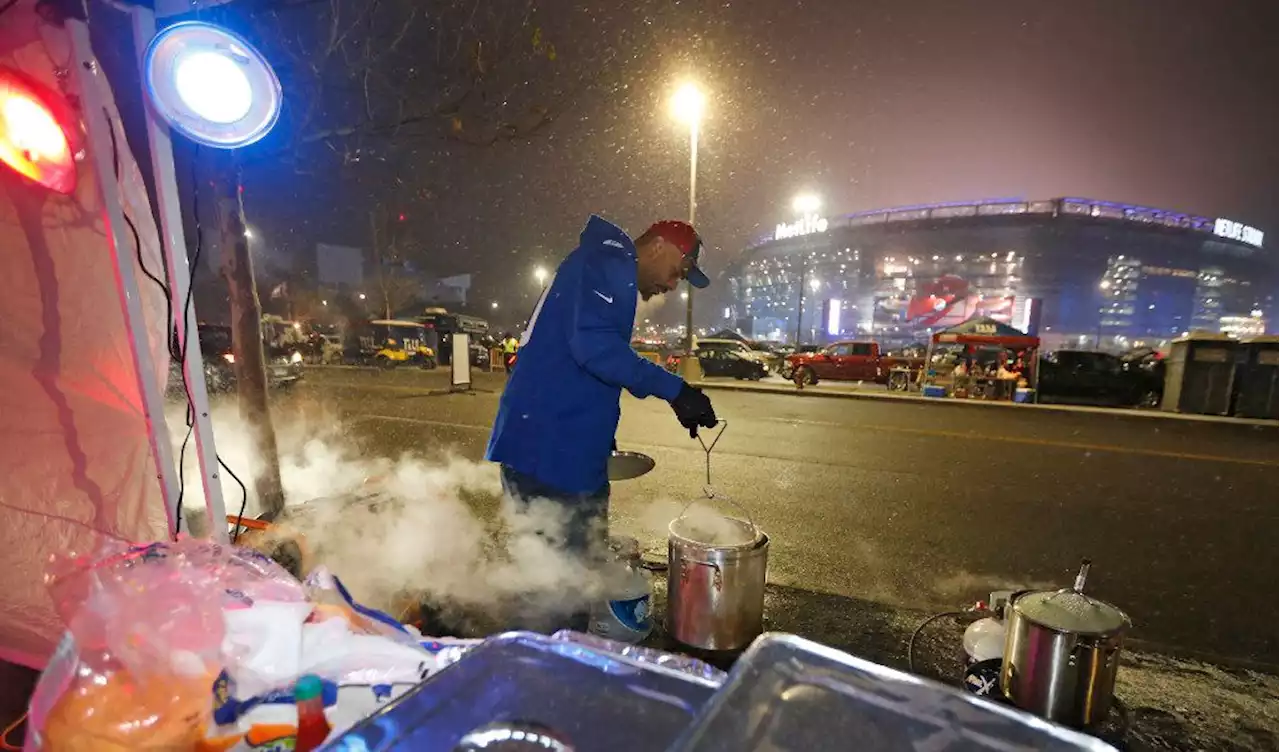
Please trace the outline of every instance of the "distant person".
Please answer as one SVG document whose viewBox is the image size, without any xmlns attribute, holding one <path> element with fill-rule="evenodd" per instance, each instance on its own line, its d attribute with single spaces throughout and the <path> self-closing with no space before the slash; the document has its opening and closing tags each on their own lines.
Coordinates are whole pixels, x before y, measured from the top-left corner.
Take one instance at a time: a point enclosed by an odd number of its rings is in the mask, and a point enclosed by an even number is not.
<svg viewBox="0 0 1280 752">
<path fill-rule="evenodd" d="M 519 370 L 512 372 L 502 396 L 486 456 L 500 465 L 504 493 L 515 511 L 522 511 L 534 500 L 548 500 L 562 508 L 564 523 L 562 546 L 570 554 L 585 558 L 602 553 L 606 545 L 609 495 L 608 466 L 620 413 L 620 394 L 623 388 L 639 399 L 655 395 L 670 403 L 680 424 L 693 438 L 700 427 L 711 428 L 718 422 L 709 398 L 700 390 L 639 355 L 630 347 L 637 301 L 674 290 L 682 279 L 701 289 L 710 282 L 697 265 L 702 242 L 691 225 L 677 221 L 658 222 L 633 241 L 622 229 L 594 215 L 583 229 L 578 247 L 562 262 L 537 303 L 519 346 Z M 588 623 L 585 612 L 570 616 L 568 627 L 584 631 Z"/>
<path fill-rule="evenodd" d="M 501 342 L 501 347 L 506 373 L 510 374 L 514 365 L 518 348 L 518 340 L 510 333 L 506 333 Z"/>
</svg>

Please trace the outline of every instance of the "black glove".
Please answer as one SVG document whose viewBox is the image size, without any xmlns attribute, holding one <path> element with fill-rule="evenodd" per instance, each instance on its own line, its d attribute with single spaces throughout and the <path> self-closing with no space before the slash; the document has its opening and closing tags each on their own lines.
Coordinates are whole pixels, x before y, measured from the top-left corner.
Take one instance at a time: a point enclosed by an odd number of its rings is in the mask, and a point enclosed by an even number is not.
<svg viewBox="0 0 1280 752">
<path fill-rule="evenodd" d="M 717 419 L 710 400 L 700 389 L 684 383 L 676 399 L 671 402 L 672 407 L 681 425 L 689 431 L 691 438 L 696 438 L 699 427 L 714 428 L 717 424 Z"/>
</svg>

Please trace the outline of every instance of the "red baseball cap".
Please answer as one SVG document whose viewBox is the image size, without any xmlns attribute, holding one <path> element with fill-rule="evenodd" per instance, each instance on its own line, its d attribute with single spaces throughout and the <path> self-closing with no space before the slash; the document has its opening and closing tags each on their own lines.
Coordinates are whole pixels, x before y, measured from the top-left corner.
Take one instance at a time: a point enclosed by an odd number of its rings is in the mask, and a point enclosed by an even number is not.
<svg viewBox="0 0 1280 752">
<path fill-rule="evenodd" d="M 676 246 L 686 256 L 691 258 L 692 263 L 685 279 L 694 287 L 700 289 L 706 288 L 710 282 L 709 277 L 697 266 L 703 241 L 690 223 L 678 220 L 666 220 L 655 223 L 644 234 L 661 237 Z"/>
</svg>

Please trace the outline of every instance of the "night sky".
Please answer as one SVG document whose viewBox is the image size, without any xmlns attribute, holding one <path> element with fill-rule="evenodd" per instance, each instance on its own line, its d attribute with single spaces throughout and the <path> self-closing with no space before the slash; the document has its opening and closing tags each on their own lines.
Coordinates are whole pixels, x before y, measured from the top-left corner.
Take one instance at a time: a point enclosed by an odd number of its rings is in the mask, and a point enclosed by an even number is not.
<svg viewBox="0 0 1280 752">
<path fill-rule="evenodd" d="M 317 241 L 362 246 L 369 237 L 367 210 L 380 202 L 402 211 L 420 264 L 439 274 L 475 272 L 478 302 L 501 301 L 503 312 L 522 309 L 535 263 L 553 264 L 571 248 L 588 213 L 601 213 L 636 234 L 653 221 L 687 215 L 688 133 L 668 116 L 666 101 L 680 80 L 697 79 L 711 96 L 700 149 L 699 228 L 710 247 L 707 265 L 714 279 L 746 244 L 791 215 L 790 201 L 799 191 L 820 194 L 826 215 L 911 203 L 1015 196 L 1034 198 L 1079 195 L 1227 217 L 1263 228 L 1274 253 L 1278 202 L 1275 2 L 1175 0 L 1052 3 L 871 0 L 787 2 L 592 2 L 588 11 L 567 0 L 540 3 L 537 20 L 558 50 L 549 92 L 573 91 L 552 103 L 554 122 L 520 139 L 480 147 L 457 143 L 442 132 L 404 144 L 367 139 L 365 158 L 346 166 L 322 149 L 309 155 L 310 176 L 267 163 L 246 173 L 246 213 L 270 254 L 283 263 L 310 253 Z M 667 303 L 664 318 L 676 319 L 679 301 Z M 413 48 L 429 55 L 428 33 Z"/>
</svg>

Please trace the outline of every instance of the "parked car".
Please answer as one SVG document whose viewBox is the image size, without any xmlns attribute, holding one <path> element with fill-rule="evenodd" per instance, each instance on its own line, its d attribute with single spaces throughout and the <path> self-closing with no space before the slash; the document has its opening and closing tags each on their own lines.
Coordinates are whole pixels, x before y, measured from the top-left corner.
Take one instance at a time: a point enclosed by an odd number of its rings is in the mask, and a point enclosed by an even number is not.
<svg viewBox="0 0 1280 752">
<path fill-rule="evenodd" d="M 784 378 L 790 380 L 793 375 L 793 365 L 790 361 L 790 357 L 795 354 L 800 354 L 813 353 L 823 349 L 819 345 L 806 344 L 797 346 L 793 345 L 780 345 L 777 349 L 779 361 L 775 370 Z"/>
<path fill-rule="evenodd" d="M 759 380 L 765 377 L 768 372 L 764 364 L 758 360 L 735 349 L 704 348 L 700 346 L 693 350 L 706 377 L 732 377 L 739 380 Z M 673 354 L 668 357 L 666 366 L 668 370 L 674 372 L 678 370 L 681 355 Z"/>
<path fill-rule="evenodd" d="M 703 338 L 699 337 L 696 341 L 696 349 L 700 351 L 709 351 L 713 350 L 737 352 L 744 357 L 765 363 L 767 359 L 766 354 L 754 350 L 750 344 L 741 340 L 729 338 Z"/>
<path fill-rule="evenodd" d="M 1163 394 L 1164 366 L 1158 355 L 1152 352 L 1136 353 L 1123 357 L 1104 352 L 1072 350 L 1058 350 L 1041 358 L 1038 385 L 1038 399 L 1043 402 L 1080 403 L 1119 406 L 1152 407 L 1159 405 Z"/>
<path fill-rule="evenodd" d="M 235 358 L 232 347 L 232 334 L 229 326 L 202 324 L 197 329 L 204 366 L 206 386 L 210 394 L 234 390 L 236 381 L 234 369 Z M 303 358 L 300 348 L 277 347 L 264 342 L 267 382 L 269 388 L 289 387 L 303 377 Z M 184 387 L 181 363 L 171 358 L 167 392 L 173 398 L 183 397 Z"/>
<path fill-rule="evenodd" d="M 805 384 L 816 384 L 821 379 L 877 382 L 884 383 L 888 381 L 890 369 L 897 366 L 906 367 L 919 367 L 924 359 L 905 356 L 888 357 L 882 354 L 878 343 L 862 341 L 845 341 L 835 343 L 815 352 L 793 354 L 787 358 L 791 372 L 790 378 L 803 380 Z"/>
</svg>

